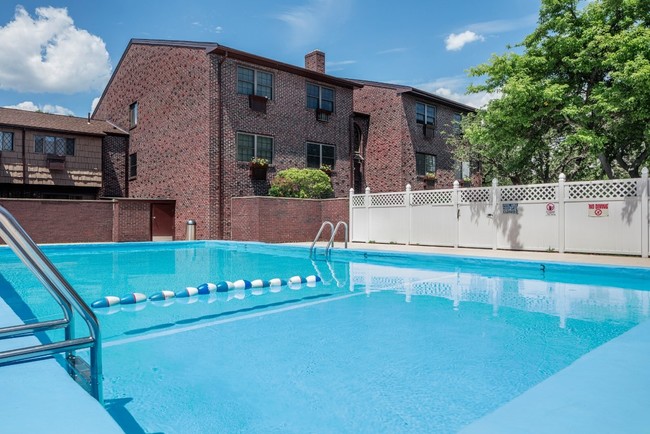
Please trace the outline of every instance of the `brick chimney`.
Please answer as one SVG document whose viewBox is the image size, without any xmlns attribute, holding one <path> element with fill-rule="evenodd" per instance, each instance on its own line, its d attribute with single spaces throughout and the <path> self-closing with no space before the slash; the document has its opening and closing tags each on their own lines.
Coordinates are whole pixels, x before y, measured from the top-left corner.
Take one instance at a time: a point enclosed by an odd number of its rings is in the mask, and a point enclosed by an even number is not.
<svg viewBox="0 0 650 434">
<path fill-rule="evenodd" d="M 305 55 L 305 67 L 306 69 L 325 74 L 325 53 L 319 50 L 315 50 Z"/>
</svg>

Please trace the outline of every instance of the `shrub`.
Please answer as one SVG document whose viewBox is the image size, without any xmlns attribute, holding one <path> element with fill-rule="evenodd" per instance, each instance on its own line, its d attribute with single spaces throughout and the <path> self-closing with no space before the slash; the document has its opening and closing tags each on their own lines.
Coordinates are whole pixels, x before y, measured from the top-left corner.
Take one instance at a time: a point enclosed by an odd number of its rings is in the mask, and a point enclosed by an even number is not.
<svg viewBox="0 0 650 434">
<path fill-rule="evenodd" d="M 269 195 L 277 197 L 311 198 L 315 199 L 324 198 L 328 198 L 333 196 L 333 189 L 328 175 L 319 169 L 302 169 L 293 168 L 279 171 L 273 180 L 269 191 Z"/>
</svg>

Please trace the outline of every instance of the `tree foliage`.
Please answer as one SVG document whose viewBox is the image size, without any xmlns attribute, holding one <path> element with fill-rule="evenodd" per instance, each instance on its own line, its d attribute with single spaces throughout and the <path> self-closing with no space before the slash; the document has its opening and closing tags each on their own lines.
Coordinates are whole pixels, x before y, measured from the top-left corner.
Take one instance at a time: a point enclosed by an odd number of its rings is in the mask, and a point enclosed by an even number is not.
<svg viewBox="0 0 650 434">
<path fill-rule="evenodd" d="M 638 177 L 641 168 L 649 163 L 650 151 L 650 0 L 595 0 L 585 4 L 578 0 L 542 0 L 538 26 L 523 42 L 504 55 L 493 55 L 490 61 L 470 69 L 470 76 L 485 77 L 484 83 L 470 87 L 469 92 L 501 93 L 501 97 L 492 101 L 484 108 L 464 118 L 462 122 L 463 137 L 456 139 L 458 160 L 477 159 L 482 162 L 488 175 L 506 178 L 515 183 L 552 181 L 562 172 L 570 179 L 588 179 L 625 176 Z"/>
<path fill-rule="evenodd" d="M 269 191 L 269 195 L 279 197 L 310 198 L 314 199 L 323 198 L 328 198 L 333 196 L 333 190 L 329 176 L 321 170 L 317 169 L 303 169 L 292 168 L 280 171 L 273 180 Z"/>
</svg>

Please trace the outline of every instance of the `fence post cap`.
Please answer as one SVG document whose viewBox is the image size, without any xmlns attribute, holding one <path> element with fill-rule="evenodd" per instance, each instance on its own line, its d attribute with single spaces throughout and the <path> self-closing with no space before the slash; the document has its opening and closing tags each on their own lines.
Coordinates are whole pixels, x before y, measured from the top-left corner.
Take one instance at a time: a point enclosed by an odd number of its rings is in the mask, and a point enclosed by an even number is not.
<svg viewBox="0 0 650 434">
<path fill-rule="evenodd" d="M 190 220 L 187 221 L 187 225 L 196 225 L 196 224 L 195 220 L 190 219 Z"/>
<path fill-rule="evenodd" d="M 647 167 L 643 167 L 641 172 L 642 174 L 642 176 L 647 177 L 649 171 Z"/>
<path fill-rule="evenodd" d="M 492 181 L 492 186 L 496 187 L 498 184 L 498 180 L 497 178 L 493 178 Z"/>
<path fill-rule="evenodd" d="M 453 184 L 453 188 L 458 189 L 460 185 L 458 181 L 459 180 L 455 180 Z"/>
<path fill-rule="evenodd" d="M 369 194 L 370 192 L 370 188 L 368 185 L 365 190 L 366 194 Z"/>
<path fill-rule="evenodd" d="M 406 191 L 411 191 L 411 185 L 412 184 L 408 183 L 406 185 Z"/>
<path fill-rule="evenodd" d="M 565 182 L 566 180 L 566 175 L 564 173 L 560 173 L 559 177 L 559 181 L 561 182 Z"/>
</svg>

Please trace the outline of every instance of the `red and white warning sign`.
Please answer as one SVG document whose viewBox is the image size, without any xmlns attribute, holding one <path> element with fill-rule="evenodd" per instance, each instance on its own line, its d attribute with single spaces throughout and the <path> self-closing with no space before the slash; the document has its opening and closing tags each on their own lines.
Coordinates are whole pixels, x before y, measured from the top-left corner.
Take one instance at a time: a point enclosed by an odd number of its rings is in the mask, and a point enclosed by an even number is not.
<svg viewBox="0 0 650 434">
<path fill-rule="evenodd" d="M 609 210 L 608 205 L 610 204 L 605 203 L 602 203 L 598 204 L 588 204 L 588 216 L 591 217 L 604 217 L 609 216 Z"/>
<path fill-rule="evenodd" d="M 556 207 L 555 203 L 550 202 L 546 204 L 546 215 L 549 216 L 554 216 L 556 213 Z"/>
</svg>

